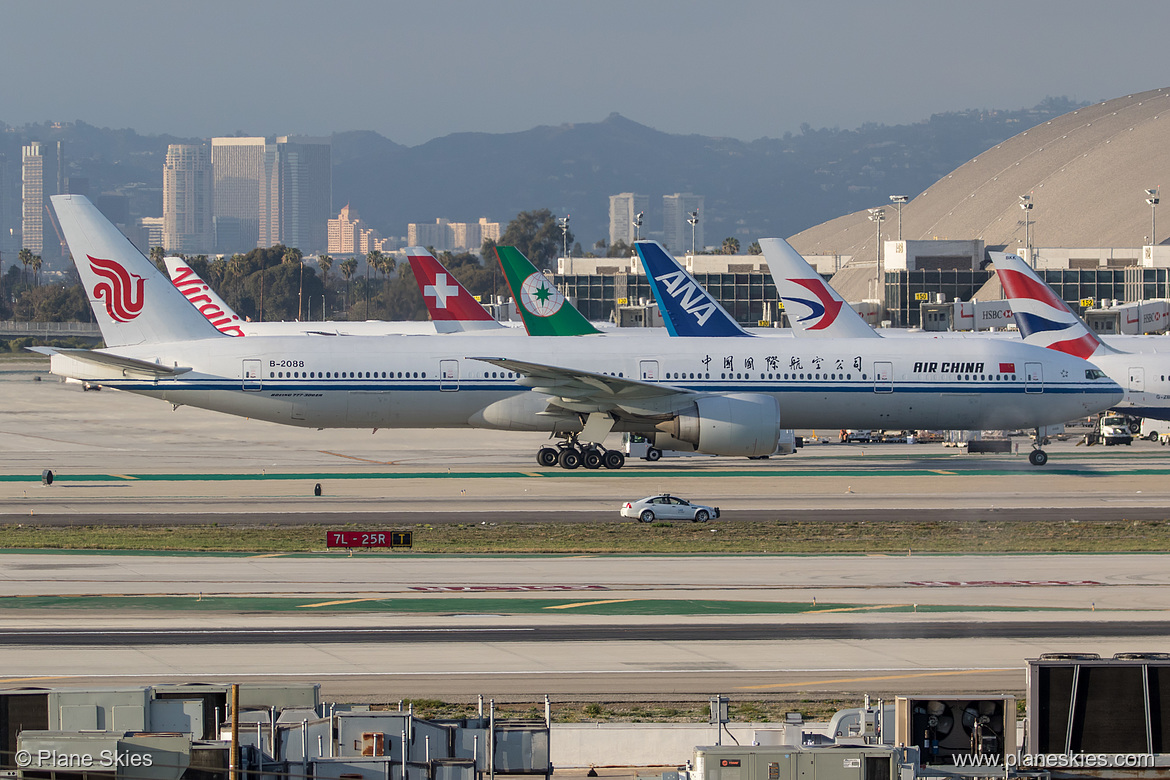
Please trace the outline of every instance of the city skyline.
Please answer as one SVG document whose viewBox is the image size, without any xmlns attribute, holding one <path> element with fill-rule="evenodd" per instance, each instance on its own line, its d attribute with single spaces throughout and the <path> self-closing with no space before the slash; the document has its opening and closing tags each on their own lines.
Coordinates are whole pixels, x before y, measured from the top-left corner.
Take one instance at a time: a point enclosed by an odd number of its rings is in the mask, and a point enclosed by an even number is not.
<svg viewBox="0 0 1170 780">
<path fill-rule="evenodd" d="M 300 0 L 238 4 L 209 0 L 198 15 L 181 6 L 114 0 L 97 6 L 75 0 L 49 5 L 19 0 L 4 7 L 9 30 L 52 30 L 54 47 L 48 56 L 43 35 L 13 35 L 6 53 L 19 72 L 0 85 L 1 120 L 14 124 L 82 118 L 99 126 L 134 127 L 144 133 L 213 137 L 232 133 L 318 135 L 355 128 L 373 130 L 400 144 L 415 145 L 458 132 L 516 133 L 534 126 L 597 121 L 615 112 L 659 130 L 752 140 L 799 131 L 800 126 L 839 127 L 918 121 L 943 111 L 1033 105 L 1052 95 L 1092 102 L 1162 85 L 1146 61 L 1161 43 L 1160 31 L 1170 9 L 1161 2 L 1141 0 L 1107 8 L 1084 0 L 1039 0 L 1024 5 L 995 0 L 977 6 L 894 0 L 876 10 L 855 0 L 810 5 L 749 0 L 724 5 L 650 0 L 634 4 L 605 0 L 583 6 L 515 0 L 470 5 L 443 0 L 424 4 L 354 0 L 338 6 Z M 174 52 L 203 50 L 211 42 L 231 56 L 176 57 Z M 305 51 L 305 56 L 275 57 L 270 43 Z"/>
</svg>

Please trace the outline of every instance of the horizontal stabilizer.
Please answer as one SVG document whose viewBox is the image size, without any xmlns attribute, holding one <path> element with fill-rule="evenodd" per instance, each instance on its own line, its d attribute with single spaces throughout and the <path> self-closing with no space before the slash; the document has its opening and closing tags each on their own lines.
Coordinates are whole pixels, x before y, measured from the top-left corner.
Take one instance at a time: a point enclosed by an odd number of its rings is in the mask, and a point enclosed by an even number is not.
<svg viewBox="0 0 1170 780">
<path fill-rule="evenodd" d="M 91 376 L 74 376 L 74 371 L 57 371 L 58 365 L 53 365 L 53 373 L 80 379 L 110 378 L 112 370 L 123 376 L 133 375 L 160 378 L 171 378 L 191 371 L 191 367 L 168 366 L 153 362 L 98 351 L 70 348 L 30 347 L 30 351 L 51 356 L 55 364 L 60 364 L 59 357 L 86 366 L 91 366 L 98 372 Z"/>
</svg>

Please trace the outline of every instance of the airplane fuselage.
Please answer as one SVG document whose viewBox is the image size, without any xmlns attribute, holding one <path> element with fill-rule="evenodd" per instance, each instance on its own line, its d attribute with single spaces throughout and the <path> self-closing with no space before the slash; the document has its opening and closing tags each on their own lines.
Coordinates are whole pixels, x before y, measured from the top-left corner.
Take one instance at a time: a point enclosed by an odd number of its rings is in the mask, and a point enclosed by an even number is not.
<svg viewBox="0 0 1170 780">
<path fill-rule="evenodd" d="M 576 414 L 546 412 L 548 396 L 521 386 L 516 375 L 474 357 L 507 358 L 612 375 L 686 390 L 676 396 L 680 403 L 704 393 L 766 394 L 776 397 L 785 428 L 1009 429 L 1058 423 L 1108 408 L 1121 398 L 1112 382 L 1086 375 L 1086 363 L 1066 355 L 1019 343 L 990 339 L 889 340 L 863 339 L 672 338 L 640 331 L 639 336 L 526 337 L 519 334 L 247 337 L 123 347 L 105 352 L 192 370 L 170 377 L 156 377 L 82 363 L 62 354 L 53 356 L 53 372 L 172 402 L 285 424 L 312 427 L 416 428 L 455 427 L 572 431 L 581 427 Z M 644 430 L 653 422 L 626 421 L 613 430 Z"/>
</svg>

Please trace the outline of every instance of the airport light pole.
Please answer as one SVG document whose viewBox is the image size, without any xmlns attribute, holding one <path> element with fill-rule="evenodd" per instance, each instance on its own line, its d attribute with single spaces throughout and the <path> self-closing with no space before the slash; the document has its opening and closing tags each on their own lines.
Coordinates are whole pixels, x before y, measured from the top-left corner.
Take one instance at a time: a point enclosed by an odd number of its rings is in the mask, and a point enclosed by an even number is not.
<svg viewBox="0 0 1170 780">
<path fill-rule="evenodd" d="M 881 225 L 885 218 L 885 213 L 883 208 L 876 208 L 874 209 L 869 209 L 869 219 L 875 223 L 876 231 L 875 296 L 879 301 L 879 307 L 884 297 L 882 294 L 882 283 L 881 272 L 882 268 L 881 257 Z"/>
<path fill-rule="evenodd" d="M 570 215 L 567 214 L 564 218 L 559 218 L 557 221 L 563 232 L 563 255 L 566 259 L 568 258 L 567 243 L 568 228 L 570 220 Z"/>
<path fill-rule="evenodd" d="M 890 195 L 889 198 L 897 207 L 898 224 L 897 238 L 898 242 L 902 240 L 902 207 L 908 200 L 908 196 L 902 195 Z"/>
<path fill-rule="evenodd" d="M 1028 262 L 1031 267 L 1035 269 L 1035 262 L 1031 250 L 1030 225 L 1030 212 L 1033 207 L 1032 199 L 1031 195 L 1021 195 L 1019 198 L 1019 206 L 1025 213 L 1025 251 L 1028 256 Z"/>
<path fill-rule="evenodd" d="M 690 212 L 687 221 L 692 228 L 692 250 L 691 254 L 693 258 L 696 253 L 696 233 L 698 221 L 698 217 L 697 210 Z"/>
<path fill-rule="evenodd" d="M 1159 202 L 1159 188 L 1155 188 L 1145 190 L 1146 195 L 1148 196 L 1145 202 L 1151 206 L 1151 225 L 1150 244 L 1157 246 L 1156 233 L 1156 207 Z"/>
<path fill-rule="evenodd" d="M 639 231 L 641 226 L 643 222 L 644 212 L 639 211 L 635 216 L 633 223 L 635 230 L 635 241 L 639 240 Z"/>
</svg>

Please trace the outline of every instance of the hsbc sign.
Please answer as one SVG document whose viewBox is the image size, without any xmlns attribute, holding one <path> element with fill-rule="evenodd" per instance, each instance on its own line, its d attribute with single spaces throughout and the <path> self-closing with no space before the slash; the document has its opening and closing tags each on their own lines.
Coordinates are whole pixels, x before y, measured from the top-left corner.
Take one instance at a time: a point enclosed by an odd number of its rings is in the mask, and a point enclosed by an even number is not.
<svg viewBox="0 0 1170 780">
<path fill-rule="evenodd" d="M 982 329 L 1003 328 L 1015 325 L 1011 309 L 1006 301 L 980 301 L 975 303 L 975 329 Z"/>
</svg>

